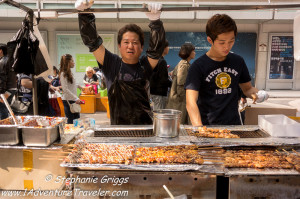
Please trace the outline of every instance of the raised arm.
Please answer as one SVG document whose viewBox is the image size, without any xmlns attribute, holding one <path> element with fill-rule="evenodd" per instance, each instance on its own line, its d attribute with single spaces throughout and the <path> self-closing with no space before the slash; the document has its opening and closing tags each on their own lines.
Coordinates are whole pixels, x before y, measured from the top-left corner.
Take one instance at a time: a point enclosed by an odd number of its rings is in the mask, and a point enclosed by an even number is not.
<svg viewBox="0 0 300 199">
<path fill-rule="evenodd" d="M 82 13 L 78 13 L 79 26 L 80 34 L 84 44 L 89 48 L 90 52 L 94 52 L 93 53 L 96 59 L 99 63 L 103 65 L 104 58 L 105 54 L 105 48 L 102 43 L 104 42 L 97 32 L 96 28 L 95 19 L 95 15 L 91 13 L 86 14 Z M 81 10 L 89 9 L 92 5 L 94 1 L 86 0 L 77 0 L 75 4 L 76 9 Z"/>
<path fill-rule="evenodd" d="M 149 47 L 147 50 L 147 54 L 148 60 L 153 70 L 155 68 L 158 62 L 160 57 L 161 57 L 165 47 L 165 32 L 162 21 L 160 19 L 161 9 L 162 5 L 159 3 L 150 3 L 149 5 L 148 3 L 148 9 L 150 11 L 146 13 L 146 14 L 150 21 L 149 28 L 150 26 L 150 36 Z"/>
</svg>

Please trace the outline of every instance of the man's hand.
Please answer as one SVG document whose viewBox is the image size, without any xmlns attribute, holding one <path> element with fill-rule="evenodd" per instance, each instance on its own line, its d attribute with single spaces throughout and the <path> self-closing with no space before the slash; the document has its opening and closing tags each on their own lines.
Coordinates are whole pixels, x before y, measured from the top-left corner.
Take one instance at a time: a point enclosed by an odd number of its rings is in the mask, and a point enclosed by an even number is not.
<svg viewBox="0 0 300 199">
<path fill-rule="evenodd" d="M 147 17 L 148 17 L 150 21 L 154 21 L 160 19 L 161 11 L 160 11 L 162 7 L 162 4 L 158 3 L 150 3 L 149 2 L 148 7 L 149 12 L 145 13 Z"/>
<path fill-rule="evenodd" d="M 257 97 L 257 100 L 256 98 L 255 102 L 260 103 L 266 101 L 269 97 L 268 93 L 267 92 L 263 90 L 259 90 L 257 94 L 256 93 Z"/>
<path fill-rule="evenodd" d="M 94 0 L 77 0 L 75 4 L 75 8 L 78 10 L 83 11 L 90 8 L 93 4 L 94 2 Z"/>
</svg>

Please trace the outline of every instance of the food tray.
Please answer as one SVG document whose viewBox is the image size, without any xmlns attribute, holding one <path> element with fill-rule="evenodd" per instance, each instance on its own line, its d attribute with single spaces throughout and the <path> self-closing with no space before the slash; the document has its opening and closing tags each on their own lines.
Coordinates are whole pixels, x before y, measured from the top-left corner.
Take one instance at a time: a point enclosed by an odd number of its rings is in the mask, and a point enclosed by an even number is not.
<svg viewBox="0 0 300 199">
<path fill-rule="evenodd" d="M 96 157 L 100 157 L 100 161 L 106 161 L 108 160 L 113 161 L 111 157 L 115 157 L 117 161 L 124 158 L 124 162 L 119 164 L 117 163 L 108 164 L 107 162 L 103 162 L 102 164 L 98 162 L 93 163 L 85 162 L 84 163 L 80 162 L 64 162 L 60 165 L 63 167 L 74 167 L 85 170 L 104 170 L 111 169 L 109 170 L 117 169 L 136 170 L 159 171 L 186 171 L 191 170 L 195 171 L 200 169 L 204 166 L 202 164 L 186 163 L 188 164 L 180 163 L 136 163 L 134 160 L 136 156 L 136 151 L 137 147 L 133 145 L 104 144 L 100 144 L 101 146 L 92 145 L 90 150 L 89 150 L 91 154 L 100 154 Z M 87 158 L 82 151 L 86 149 L 86 144 L 89 144 L 83 141 L 77 142 L 78 152 L 76 148 L 76 150 L 71 152 L 68 156 L 69 161 L 72 159 L 76 161 L 83 157 L 84 160 L 99 161 L 93 157 Z M 125 146 L 126 153 L 118 158 L 117 156 L 121 153 L 117 152 L 120 150 L 123 151 Z M 113 156 L 102 159 L 102 153 L 111 155 Z M 103 152 L 102 148 L 109 150 L 109 152 Z M 157 146 L 152 144 L 146 144 L 149 146 Z M 116 150 L 114 153 L 114 148 Z"/>
<path fill-rule="evenodd" d="M 275 169 L 267 168 L 263 169 L 247 168 L 225 168 L 224 171 L 226 176 L 233 176 L 246 175 L 251 176 L 256 175 L 254 176 L 261 175 L 265 175 L 263 176 L 270 175 L 285 175 L 283 176 L 290 175 L 300 175 L 300 173 L 294 169 Z"/>
<path fill-rule="evenodd" d="M 21 127 L 20 129 L 18 125 L 15 125 L 13 120 L 12 117 L 10 117 L 6 119 L 0 121 L 0 145 L 15 145 L 19 144 L 22 139 L 21 136 Z M 18 124 L 21 124 L 27 121 L 30 118 L 22 116 L 17 116 L 16 118 L 18 122 Z"/>
<path fill-rule="evenodd" d="M 138 125 L 113 125 L 109 126 L 95 127 L 95 130 L 94 137 L 152 137 L 154 136 L 153 131 L 153 125 L 148 125 L 144 126 Z"/>
<path fill-rule="evenodd" d="M 270 135 L 266 132 L 259 128 L 259 126 L 253 125 L 244 125 L 242 126 L 226 126 L 228 127 L 222 126 L 207 126 L 207 128 L 209 128 L 216 129 L 214 128 L 221 129 L 227 129 L 231 131 L 230 133 L 236 135 L 237 135 L 241 138 L 261 138 L 270 137 Z M 195 137 L 193 134 L 193 127 L 191 126 L 187 126 L 186 124 L 185 128 L 186 132 L 190 135 L 194 137 Z M 226 139 L 224 138 L 219 138 L 201 137 L 200 136 L 196 138 L 201 138 L 220 139 Z M 229 138 L 232 139 L 238 139 L 236 138 Z"/>
<path fill-rule="evenodd" d="M 171 165 L 165 164 L 128 164 L 130 165 L 122 164 L 84 164 L 80 163 L 76 164 L 72 163 L 61 163 L 60 166 L 63 167 L 77 168 L 81 170 L 113 170 L 118 169 L 131 170 L 152 171 L 198 171 L 201 169 L 202 165 L 192 164 L 175 164 Z"/>
<path fill-rule="evenodd" d="M 50 117 L 32 116 L 31 120 L 27 123 L 21 126 L 22 130 L 22 136 L 23 142 L 25 146 L 48 146 L 58 139 L 60 139 L 61 135 L 63 132 L 65 120 L 65 118 L 61 118 L 59 117 L 55 118 L 51 118 L 51 125 L 47 126 L 27 126 L 33 123 L 33 121 L 41 119 L 44 120 L 49 120 Z"/>
</svg>

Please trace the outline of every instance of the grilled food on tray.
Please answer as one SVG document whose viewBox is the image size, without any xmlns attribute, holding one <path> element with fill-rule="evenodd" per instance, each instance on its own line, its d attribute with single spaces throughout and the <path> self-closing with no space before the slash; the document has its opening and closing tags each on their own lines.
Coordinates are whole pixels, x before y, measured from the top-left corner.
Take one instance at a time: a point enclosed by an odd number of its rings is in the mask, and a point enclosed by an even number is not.
<svg viewBox="0 0 300 199">
<path fill-rule="evenodd" d="M 269 168 L 284 169 L 288 169 L 293 168 L 292 164 L 289 163 L 286 159 L 286 155 L 276 153 L 276 152 L 268 150 L 230 150 L 225 153 L 225 159 L 224 166 L 234 168 L 234 167 L 239 168 Z"/>
<path fill-rule="evenodd" d="M 290 153 L 286 158 L 286 160 L 290 163 L 294 165 L 295 169 L 299 172 L 300 172 L 300 156 L 297 152 L 297 154 Z"/>
<path fill-rule="evenodd" d="M 12 117 L 7 118 L 2 120 L 0 120 L 0 125 L 15 125 L 14 121 L 13 121 Z M 18 124 L 23 123 L 25 121 L 25 117 L 23 116 L 18 116 L 17 119 Z"/>
<path fill-rule="evenodd" d="M 133 158 L 134 150 L 134 146 L 132 145 L 118 145 L 96 144 L 91 144 L 83 143 L 81 142 L 74 147 L 72 152 L 65 158 L 65 162 L 68 163 L 75 163 L 98 164 L 130 164 L 130 163 Z"/>
<path fill-rule="evenodd" d="M 197 147 L 198 146 L 192 145 L 179 145 L 175 146 L 167 146 L 147 147 L 143 147 L 137 148 L 134 160 L 135 163 L 159 163 L 168 164 L 172 163 L 189 164 L 202 164 L 203 160 L 200 154 L 198 154 Z"/>
<path fill-rule="evenodd" d="M 241 138 L 238 135 L 232 134 L 230 130 L 224 129 L 207 128 L 206 126 L 202 126 L 204 127 L 199 127 L 196 129 L 190 130 L 188 131 L 191 135 L 199 137 L 217 138 Z"/>
<path fill-rule="evenodd" d="M 28 122 L 24 124 L 24 126 L 31 127 L 39 128 L 53 126 L 57 125 L 57 124 L 62 121 L 57 120 L 59 119 L 55 117 L 49 117 L 45 116 L 47 117 L 41 117 L 33 118 Z"/>
</svg>

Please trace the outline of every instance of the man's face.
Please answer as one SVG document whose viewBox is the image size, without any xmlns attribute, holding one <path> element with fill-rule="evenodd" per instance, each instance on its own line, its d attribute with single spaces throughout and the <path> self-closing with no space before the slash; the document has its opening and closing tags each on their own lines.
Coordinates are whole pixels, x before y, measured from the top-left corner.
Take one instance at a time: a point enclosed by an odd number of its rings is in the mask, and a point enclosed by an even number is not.
<svg viewBox="0 0 300 199">
<path fill-rule="evenodd" d="M 140 42 L 139 37 L 136 33 L 132 32 L 127 32 L 123 34 L 121 42 L 118 46 L 123 62 L 130 64 L 136 64 L 138 61 L 141 54 L 143 50 L 143 47 Z"/>
<path fill-rule="evenodd" d="M 226 57 L 229 53 L 233 46 L 235 42 L 235 38 L 234 31 L 230 31 L 232 32 L 223 33 L 219 35 L 213 43 L 209 36 L 208 39 L 207 37 L 209 43 L 212 45 L 211 48 L 215 54 L 216 55 L 222 57 Z"/>
</svg>

